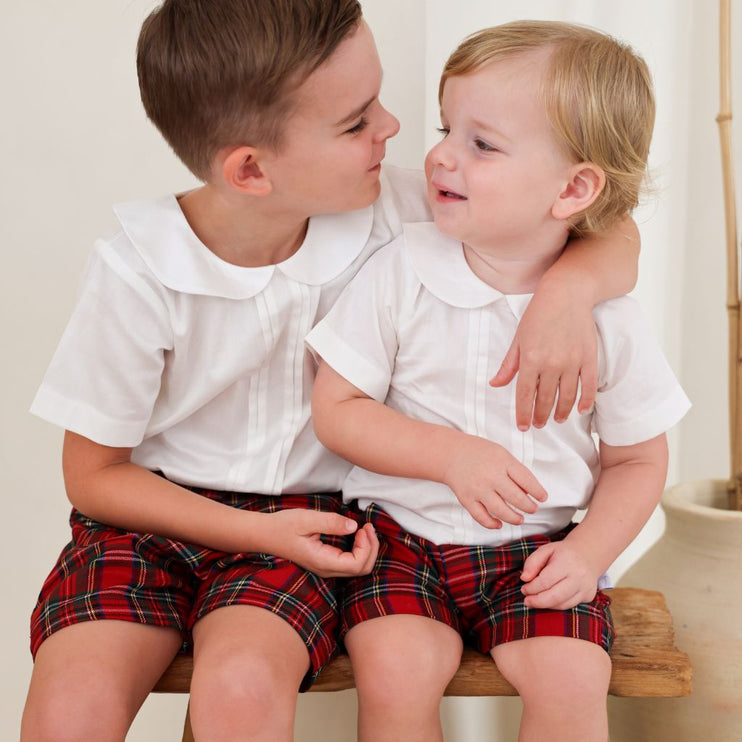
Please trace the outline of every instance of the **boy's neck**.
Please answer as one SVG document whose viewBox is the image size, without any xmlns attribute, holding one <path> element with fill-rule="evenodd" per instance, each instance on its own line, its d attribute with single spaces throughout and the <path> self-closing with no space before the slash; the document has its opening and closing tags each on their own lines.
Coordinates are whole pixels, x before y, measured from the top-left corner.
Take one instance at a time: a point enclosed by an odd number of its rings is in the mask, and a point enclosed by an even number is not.
<svg viewBox="0 0 742 742">
<path fill-rule="evenodd" d="M 471 270 L 481 280 L 504 294 L 530 294 L 535 292 L 539 280 L 560 256 L 567 241 L 560 245 L 555 245 L 553 249 L 538 252 L 531 255 L 525 255 L 516 251 L 494 251 L 463 244 L 464 255 Z"/>
<path fill-rule="evenodd" d="M 230 195 L 226 196 L 207 184 L 185 194 L 179 198 L 179 205 L 189 225 L 201 242 L 218 257 L 226 262 L 243 267 L 258 267 L 280 263 L 292 256 L 302 244 L 307 231 L 308 219 L 290 213 L 273 213 L 264 200 L 259 203 L 260 208 L 255 208 L 255 201 Z"/>
</svg>

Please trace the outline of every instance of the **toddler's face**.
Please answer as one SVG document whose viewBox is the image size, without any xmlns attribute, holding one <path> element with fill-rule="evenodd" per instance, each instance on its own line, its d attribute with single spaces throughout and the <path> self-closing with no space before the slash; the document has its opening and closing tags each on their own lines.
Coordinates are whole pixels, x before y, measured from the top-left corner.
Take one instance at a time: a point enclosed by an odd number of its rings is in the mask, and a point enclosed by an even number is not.
<svg viewBox="0 0 742 742">
<path fill-rule="evenodd" d="M 285 125 L 282 149 L 269 160 L 274 189 L 280 188 L 291 208 L 305 216 L 358 209 L 369 205 L 378 197 L 380 164 L 385 155 L 386 140 L 397 133 L 400 124 L 379 102 L 382 71 L 372 34 L 366 23 L 361 23 L 357 30 L 346 38 L 327 61 L 310 75 L 297 91 L 295 112 Z"/>
<path fill-rule="evenodd" d="M 474 248 L 497 251 L 500 256 L 514 255 L 522 258 L 529 239 L 550 220 L 551 207 L 565 184 L 571 163 L 554 138 L 545 108 L 539 97 L 539 87 L 548 58 L 544 50 L 491 62 L 468 75 L 448 78 L 443 91 L 441 113 L 443 140 L 428 153 L 426 164 L 429 198 L 437 227 L 443 232 Z"/>
</svg>

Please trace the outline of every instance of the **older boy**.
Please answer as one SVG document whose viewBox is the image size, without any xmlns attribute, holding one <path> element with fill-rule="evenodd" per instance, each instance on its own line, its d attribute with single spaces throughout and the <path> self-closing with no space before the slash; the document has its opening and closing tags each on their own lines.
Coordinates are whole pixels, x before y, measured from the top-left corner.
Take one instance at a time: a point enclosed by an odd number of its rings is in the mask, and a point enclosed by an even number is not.
<svg viewBox="0 0 742 742">
<path fill-rule="evenodd" d="M 44 586 L 32 619 L 33 674 L 22 728 L 23 740 L 122 740 L 143 699 L 184 641 L 193 643 L 192 723 L 197 739 L 289 740 L 292 734 L 297 689 L 308 686 L 336 649 L 337 607 L 335 578 L 369 571 L 378 546 L 371 526 L 357 531 L 352 551 L 345 551 L 340 537 L 356 531 L 355 523 L 341 514 L 340 488 L 349 467 L 318 444 L 309 421 L 309 398 L 315 371 L 302 339 L 370 254 L 400 232 L 402 220 L 423 220 L 427 214 L 420 180 L 412 173 L 379 174 L 387 141 L 399 124 L 378 102 L 381 71 L 373 40 L 356 0 L 167 0 L 143 25 L 138 47 L 138 70 L 144 108 L 180 158 L 205 184 L 189 193 L 116 206 L 120 231 L 97 244 L 72 318 L 33 405 L 34 412 L 66 429 L 62 466 L 72 506 L 72 539 Z M 623 275 L 632 273 L 633 249 L 608 247 Z M 602 278 L 611 293 L 615 276 Z"/>
<path fill-rule="evenodd" d="M 463 637 L 490 654 L 525 702 L 520 741 L 607 740 L 605 703 L 610 673 L 609 649 L 613 635 L 608 598 L 598 589 L 600 577 L 640 530 L 659 500 L 666 473 L 666 430 L 681 418 L 689 404 L 631 299 L 625 297 L 600 304 L 594 313 L 600 336 L 600 386 L 591 415 L 572 414 L 564 424 L 521 432 L 513 427 L 514 388 L 487 390 L 489 360 L 506 348 L 541 276 L 560 255 L 569 236 L 608 228 L 635 207 L 645 171 L 654 118 L 651 82 L 646 66 L 629 48 L 598 32 L 566 24 L 525 21 L 485 30 L 467 39 L 449 58 L 439 86 L 443 140 L 426 157 L 428 192 L 435 223 L 406 225 L 403 235 L 371 258 L 308 340 L 322 359 L 313 394 L 313 418 L 320 441 L 357 465 L 343 487 L 345 501 L 356 501 L 380 539 L 379 557 L 371 575 L 350 579 L 344 596 L 343 627 L 359 694 L 359 741 L 441 740 L 438 703 L 459 661 Z M 589 506 L 580 525 L 570 524 L 576 510 Z M 599 454 L 590 434 L 600 435 Z"/>
</svg>

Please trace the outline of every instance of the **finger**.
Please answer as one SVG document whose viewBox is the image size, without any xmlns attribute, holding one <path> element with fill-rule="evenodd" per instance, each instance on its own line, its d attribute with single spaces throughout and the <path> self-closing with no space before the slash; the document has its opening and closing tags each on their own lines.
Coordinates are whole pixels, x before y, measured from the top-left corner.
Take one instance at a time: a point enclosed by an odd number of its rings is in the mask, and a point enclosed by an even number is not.
<svg viewBox="0 0 742 742">
<path fill-rule="evenodd" d="M 302 566 L 319 575 L 326 578 L 353 576 L 359 573 L 359 567 L 355 554 L 323 543 L 318 551 L 312 555 L 311 565 L 303 564 Z"/>
<path fill-rule="evenodd" d="M 370 541 L 367 531 L 361 529 L 355 534 L 352 551 L 343 551 L 334 547 L 324 548 L 318 556 L 317 561 L 321 568 L 313 570 L 324 577 L 349 577 L 367 573 L 367 565 L 370 560 L 373 565 L 372 554 L 375 554 L 375 550 Z"/>
<path fill-rule="evenodd" d="M 554 421 L 561 423 L 566 421 L 570 414 L 575 402 L 577 395 L 579 377 L 577 373 L 569 373 L 562 375 L 559 381 L 558 394 L 558 400 L 554 415 Z"/>
<path fill-rule="evenodd" d="M 507 475 L 520 489 L 538 501 L 543 503 L 548 498 L 548 494 L 544 488 L 532 472 L 526 466 L 519 462 L 515 461 L 507 467 Z"/>
<path fill-rule="evenodd" d="M 534 499 L 509 476 L 505 476 L 498 479 L 496 489 L 494 494 L 506 503 L 506 505 L 515 510 L 531 514 L 537 512 L 538 506 Z M 489 498 L 485 504 L 489 506 Z"/>
<path fill-rule="evenodd" d="M 334 513 L 311 511 L 303 511 L 305 515 L 304 525 L 307 533 L 320 533 L 330 535 L 347 535 L 354 532 L 358 529 L 358 524 L 351 518 L 343 516 L 338 513 Z"/>
<path fill-rule="evenodd" d="M 505 386 L 511 382 L 518 370 L 519 364 L 519 349 L 515 340 L 513 341 L 499 369 L 496 374 L 490 381 L 490 385 L 494 387 L 501 386 Z"/>
<path fill-rule="evenodd" d="M 349 565 L 349 569 L 352 569 L 354 575 L 368 574 L 372 569 L 377 557 L 379 545 L 378 539 L 372 525 L 368 522 L 355 535 L 353 548 L 351 554 L 354 561 L 353 565 Z"/>
<path fill-rule="evenodd" d="M 476 502 L 471 507 L 467 507 L 467 509 L 474 520 L 486 528 L 492 529 L 496 530 L 502 528 L 503 524 L 501 520 L 494 516 L 482 502 Z"/>
<path fill-rule="evenodd" d="M 580 371 L 580 399 L 578 405 L 578 412 L 583 414 L 589 410 L 594 404 L 597 391 L 598 380 L 597 369 L 597 359 L 591 358 L 588 362 L 583 365 Z"/>
<path fill-rule="evenodd" d="M 548 563 L 554 550 L 548 544 L 538 548 L 528 556 L 524 562 L 523 569 L 520 576 L 521 580 L 525 582 L 529 582 L 538 576 L 542 570 Z"/>
<path fill-rule="evenodd" d="M 567 610 L 580 603 L 579 599 L 573 587 L 565 580 L 549 590 L 540 593 L 536 595 L 527 596 L 524 600 L 524 604 L 529 608 L 559 610 Z"/>
<path fill-rule="evenodd" d="M 363 528 L 369 541 L 370 547 L 368 554 L 362 568 L 361 574 L 369 574 L 373 568 L 377 558 L 380 545 L 378 537 L 372 524 L 368 523 Z"/>
<path fill-rule="evenodd" d="M 533 413 L 533 423 L 534 427 L 541 428 L 545 426 L 548 421 L 556 399 L 557 391 L 559 384 L 559 375 L 552 373 L 542 373 L 539 378 L 534 404 Z"/>
<path fill-rule="evenodd" d="M 537 575 L 532 578 L 522 586 L 521 591 L 524 595 L 534 595 L 542 593 L 552 589 L 564 580 L 568 578 L 569 575 L 561 569 L 556 569 L 553 565 L 553 554 L 549 553 L 549 563 L 542 565 Z"/>
<path fill-rule="evenodd" d="M 505 500 L 498 492 L 494 492 L 482 494 L 481 503 L 484 510 L 491 518 L 514 525 L 521 525 L 524 519 L 522 514 L 509 505 Z"/>
<path fill-rule="evenodd" d="M 519 430 L 526 432 L 531 424 L 533 413 L 533 407 L 539 380 L 537 375 L 527 369 L 521 369 L 516 383 L 516 424 Z"/>
<path fill-rule="evenodd" d="M 542 570 L 538 577 L 530 583 L 523 586 L 522 593 L 526 598 L 540 598 L 537 602 L 539 607 L 543 607 L 542 600 L 545 597 L 552 605 L 564 599 L 574 591 L 569 585 L 566 576 L 564 576 L 552 582 L 544 579 L 544 570 Z"/>
</svg>

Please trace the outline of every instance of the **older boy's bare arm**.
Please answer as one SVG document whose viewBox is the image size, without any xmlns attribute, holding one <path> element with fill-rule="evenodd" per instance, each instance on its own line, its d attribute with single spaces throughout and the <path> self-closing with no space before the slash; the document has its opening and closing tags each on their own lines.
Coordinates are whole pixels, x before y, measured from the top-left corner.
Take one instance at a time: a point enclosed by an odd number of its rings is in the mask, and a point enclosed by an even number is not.
<svg viewBox="0 0 742 742">
<path fill-rule="evenodd" d="M 528 607 L 565 609 L 581 602 L 589 602 L 594 597 L 598 579 L 633 540 L 644 526 L 658 503 L 665 483 L 668 457 L 666 435 L 662 435 L 633 446 L 613 447 L 601 443 L 601 472 L 585 518 L 564 540 L 541 547 L 526 560 L 521 578 L 527 583 L 523 589 Z"/>
<path fill-rule="evenodd" d="M 338 514 L 295 509 L 268 514 L 240 510 L 199 495 L 130 462 L 131 449 L 107 447 L 67 430 L 63 450 L 63 469 L 67 494 L 73 506 L 90 518 L 130 531 L 155 534 L 231 553 L 264 552 L 289 559 L 323 576 L 347 576 L 369 572 L 375 560 L 378 544 L 372 530 L 367 528 L 357 532 L 353 552 L 343 552 L 319 541 L 319 533 L 346 535 L 356 530 L 356 523 Z"/>
<path fill-rule="evenodd" d="M 554 419 L 561 422 L 567 418 L 577 398 L 579 380 L 581 389 L 578 409 L 581 413 L 592 407 L 597 387 L 597 337 L 591 309 L 600 302 L 627 293 L 633 289 L 637 279 L 640 236 L 634 220 L 627 216 L 607 232 L 600 235 L 571 240 L 558 260 L 542 277 L 533 298 L 520 322 L 515 338 L 492 384 L 498 386 L 508 384 L 519 371 L 516 389 L 516 423 L 520 429 L 527 429 L 531 422 L 538 427 L 545 426 L 555 402 Z"/>
</svg>

